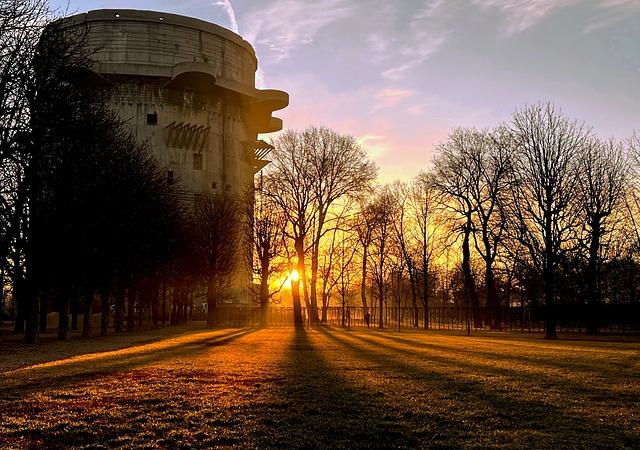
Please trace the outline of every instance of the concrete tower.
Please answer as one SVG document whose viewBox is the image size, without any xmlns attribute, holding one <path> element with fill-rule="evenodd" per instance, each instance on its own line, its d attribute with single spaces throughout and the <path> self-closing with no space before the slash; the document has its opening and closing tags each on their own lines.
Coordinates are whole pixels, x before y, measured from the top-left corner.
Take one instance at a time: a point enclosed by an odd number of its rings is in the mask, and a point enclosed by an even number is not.
<svg viewBox="0 0 640 450">
<path fill-rule="evenodd" d="M 272 112 L 288 106 L 288 94 L 277 90 L 260 90 L 255 88 L 256 57 L 252 46 L 236 34 L 220 26 L 197 19 L 159 12 L 132 10 L 97 10 L 65 18 L 63 29 L 82 35 L 92 52 L 95 73 L 114 88 L 111 101 L 114 108 L 130 126 L 139 142 L 145 142 L 165 171 L 169 183 L 180 183 L 185 201 L 197 202 L 200 195 L 226 191 L 242 196 L 253 187 L 254 174 L 266 164 L 263 158 L 268 145 L 257 139 L 259 133 L 275 132 L 282 128 L 282 120 L 272 116 Z M 234 284 L 227 301 L 235 303 L 248 303 L 249 268 L 244 268 Z"/>
</svg>

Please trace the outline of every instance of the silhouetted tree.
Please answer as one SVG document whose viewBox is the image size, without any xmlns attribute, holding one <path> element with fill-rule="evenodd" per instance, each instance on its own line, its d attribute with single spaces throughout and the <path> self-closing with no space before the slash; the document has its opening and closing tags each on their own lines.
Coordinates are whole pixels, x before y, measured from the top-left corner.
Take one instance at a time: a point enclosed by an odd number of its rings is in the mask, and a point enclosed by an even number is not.
<svg viewBox="0 0 640 450">
<path fill-rule="evenodd" d="M 462 269 L 464 284 L 465 307 L 473 307 L 475 325 L 479 326 L 479 302 L 478 295 L 471 265 L 471 248 L 470 243 L 474 227 L 473 219 L 478 207 L 473 198 L 473 189 L 478 186 L 481 175 L 478 166 L 474 161 L 478 159 L 477 154 L 481 152 L 484 144 L 484 138 L 483 134 L 471 129 L 456 129 L 451 133 L 447 142 L 439 146 L 437 154 L 434 158 L 434 186 L 442 195 L 441 203 L 443 207 L 451 211 L 454 215 L 454 230 L 460 233 L 462 237 Z M 470 332 L 470 328 L 467 324 L 467 331 Z"/>
<path fill-rule="evenodd" d="M 602 244 L 611 232 L 615 222 L 615 217 L 611 221 L 611 216 L 621 204 L 625 194 L 625 184 L 627 178 L 629 163 L 625 158 L 622 145 L 613 141 L 603 142 L 594 139 L 583 151 L 579 156 L 580 172 L 579 181 L 580 201 L 585 219 L 585 237 L 583 241 L 587 249 L 587 268 L 585 276 L 587 297 L 587 303 L 593 307 L 601 302 L 600 281 L 601 266 L 602 260 L 601 256 Z M 591 318 L 588 329 L 589 335 L 598 333 L 597 311 L 591 311 Z"/>
<path fill-rule="evenodd" d="M 279 209 L 272 203 L 270 198 L 262 192 L 262 186 L 260 186 L 255 195 L 255 201 L 247 201 L 247 209 L 251 219 L 247 222 L 252 225 L 253 246 L 257 257 L 257 262 L 254 269 L 260 280 L 259 294 L 260 314 L 260 325 L 263 327 L 267 326 L 269 305 L 272 295 L 269 286 L 272 275 L 276 274 L 284 269 L 282 261 L 278 264 L 278 258 L 283 258 L 284 237 L 284 231 L 287 224 L 285 217 Z"/>
<path fill-rule="evenodd" d="M 309 162 L 304 141 L 300 133 L 293 131 L 285 131 L 273 141 L 274 149 L 271 154 L 272 161 L 265 171 L 264 178 L 264 192 L 279 209 L 286 219 L 288 225 L 284 230 L 287 237 L 292 240 L 297 260 L 295 267 L 303 284 L 305 294 L 304 299 L 308 310 L 310 310 L 306 278 L 306 265 L 305 261 L 307 250 L 305 243 L 311 232 L 317 211 L 314 186 L 316 182 L 314 173 Z M 295 325 L 299 326 L 303 325 L 299 281 L 295 280 L 292 284 L 292 291 Z"/>
<path fill-rule="evenodd" d="M 69 335 L 68 318 L 70 299 L 77 292 L 83 300 L 83 336 L 91 335 L 90 317 L 96 292 L 102 296 L 102 313 L 109 314 L 110 295 L 117 282 L 131 283 L 135 280 L 150 277 L 171 257 L 176 248 L 173 244 L 180 220 L 176 193 L 167 184 L 154 159 L 144 146 L 138 144 L 109 105 L 109 90 L 97 84 L 96 76 L 90 71 L 91 59 L 86 50 L 83 33 L 71 34 L 64 29 L 65 20 L 48 24 L 40 38 L 33 59 L 26 93 L 29 106 L 29 132 L 24 148 L 25 169 L 21 186 L 27 194 L 28 216 L 24 233 L 26 240 L 24 264 L 29 287 L 30 314 L 26 340 L 37 341 L 38 308 L 42 306 L 42 317 L 46 317 L 47 299 L 53 291 L 59 311 L 59 338 L 66 339 Z M 107 317 L 101 322 L 101 332 L 106 334 Z M 133 308 L 129 309 L 129 321 L 133 320 Z"/>
<path fill-rule="evenodd" d="M 432 173 L 422 172 L 411 184 L 409 199 L 414 222 L 417 243 L 418 261 L 419 261 L 416 273 L 417 294 L 423 306 L 423 325 L 425 329 L 429 329 L 429 294 L 431 289 L 430 278 L 431 263 L 436 249 L 437 239 L 440 223 L 437 219 L 437 196 L 431 179 Z"/>
<path fill-rule="evenodd" d="M 209 195 L 201 195 L 196 204 L 194 214 L 197 242 L 203 257 L 207 283 L 207 301 L 208 305 L 207 326 L 212 328 L 217 322 L 216 312 L 217 302 L 228 288 L 240 265 L 241 234 L 245 228 L 244 223 L 245 217 L 241 201 L 232 194 L 226 192 Z"/>
<path fill-rule="evenodd" d="M 371 247 L 374 249 L 371 255 L 373 260 L 372 271 L 372 275 L 376 291 L 379 309 L 378 326 L 384 328 L 384 311 L 387 298 L 387 294 L 391 273 L 391 266 L 389 262 L 395 212 L 395 203 L 392 194 L 387 186 L 382 186 L 376 194 L 371 206 L 373 214 L 376 218 L 375 222 L 376 224 L 372 232 Z"/>
<path fill-rule="evenodd" d="M 318 322 L 317 303 L 317 288 L 318 264 L 322 238 L 327 231 L 325 226 L 330 209 L 336 201 L 347 195 L 355 195 L 370 188 L 370 183 L 375 179 L 377 170 L 375 165 L 368 157 L 365 151 L 352 136 L 341 134 L 327 128 L 320 128 L 312 127 L 302 132 L 302 143 L 305 154 L 303 155 L 309 162 L 309 168 L 312 172 L 313 187 L 317 214 L 314 225 L 315 228 L 311 246 L 311 266 L 310 289 L 311 321 Z"/>
<path fill-rule="evenodd" d="M 356 232 L 361 252 L 360 256 L 361 260 L 360 294 L 364 315 L 369 311 L 366 297 L 367 289 L 369 251 L 373 237 L 373 233 L 379 219 L 377 209 L 374 203 L 370 197 L 358 196 L 357 200 L 359 209 L 354 219 L 353 227 Z"/>
<path fill-rule="evenodd" d="M 577 197 L 579 188 L 579 158 L 589 144 L 590 138 L 589 132 L 582 126 L 564 117 L 551 103 L 526 107 L 515 113 L 510 128 L 514 157 L 515 177 L 509 211 L 509 215 L 515 222 L 511 225 L 519 240 L 527 251 L 531 268 L 537 272 L 542 279 L 547 317 L 545 331 L 546 338 L 556 338 L 556 323 L 555 306 L 557 294 L 557 276 L 562 257 L 576 246 L 576 228 L 580 219 Z"/>
</svg>

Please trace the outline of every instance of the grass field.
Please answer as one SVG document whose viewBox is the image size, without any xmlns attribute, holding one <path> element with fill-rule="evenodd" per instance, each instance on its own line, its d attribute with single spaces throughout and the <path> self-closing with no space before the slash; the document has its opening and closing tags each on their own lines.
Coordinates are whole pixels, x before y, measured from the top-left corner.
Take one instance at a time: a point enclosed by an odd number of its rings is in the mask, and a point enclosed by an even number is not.
<svg viewBox="0 0 640 450">
<path fill-rule="evenodd" d="M 4 344 L 0 358 L 0 448 L 112 447 L 159 448 L 266 447 L 276 448 L 308 447 L 569 448 L 640 448 L 640 343 L 572 340 L 548 341 L 532 336 L 492 334 L 470 337 L 436 332 L 346 331 L 326 328 L 312 331 L 227 329 L 204 331 L 190 327 L 152 332 L 138 336 L 48 343 L 30 350 L 19 344 Z"/>
</svg>

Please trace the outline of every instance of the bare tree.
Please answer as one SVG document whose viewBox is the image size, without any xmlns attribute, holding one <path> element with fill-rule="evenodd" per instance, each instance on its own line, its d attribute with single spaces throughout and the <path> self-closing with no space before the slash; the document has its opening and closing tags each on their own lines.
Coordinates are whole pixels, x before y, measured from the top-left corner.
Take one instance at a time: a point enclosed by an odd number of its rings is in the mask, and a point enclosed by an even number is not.
<svg viewBox="0 0 640 450">
<path fill-rule="evenodd" d="M 264 192 L 277 207 L 286 219 L 287 226 L 284 230 L 286 236 L 292 240 L 297 258 L 296 267 L 296 272 L 302 281 L 305 294 L 304 298 L 308 310 L 310 310 L 306 280 L 306 265 L 305 260 L 307 252 L 306 241 L 310 236 L 317 211 L 316 193 L 314 187 L 316 181 L 315 176 L 308 159 L 305 144 L 300 133 L 293 131 L 285 131 L 273 141 L 274 149 L 271 154 L 273 161 L 266 169 L 264 177 Z M 292 280 L 292 292 L 294 312 L 294 321 L 297 326 L 303 326 L 300 291 L 300 281 Z"/>
<path fill-rule="evenodd" d="M 483 260 L 485 267 L 485 278 L 486 306 L 490 313 L 490 328 L 495 329 L 500 328 L 499 305 L 494 268 L 493 267 L 504 237 L 507 222 L 504 216 L 504 203 L 510 194 L 512 177 L 511 173 L 512 169 L 511 150 L 508 133 L 503 128 L 492 132 L 478 132 L 475 151 L 471 152 L 468 156 L 478 175 L 474 180 L 471 191 L 476 217 L 473 237 L 476 250 Z"/>
<path fill-rule="evenodd" d="M 342 310 L 342 325 L 343 327 L 349 324 L 350 316 L 349 312 L 350 300 L 352 293 L 355 275 L 353 264 L 354 258 L 357 250 L 356 239 L 353 233 L 348 233 L 342 232 L 338 243 L 336 244 L 334 269 L 330 274 L 330 281 L 335 287 L 338 293 Z"/>
<path fill-rule="evenodd" d="M 374 202 L 368 197 L 359 196 L 357 200 L 359 210 L 353 220 L 353 227 L 357 234 L 361 252 L 360 256 L 361 260 L 361 272 L 360 293 L 364 314 L 368 314 L 368 305 L 366 296 L 367 292 L 369 249 L 371 245 L 373 237 L 373 233 L 377 225 L 379 218 L 377 209 Z"/>
<path fill-rule="evenodd" d="M 301 132 L 288 131 L 280 135 L 274 142 L 273 161 L 265 173 L 265 191 L 270 195 L 286 217 L 289 224 L 287 231 L 288 236 L 293 242 L 297 257 L 297 271 L 303 281 L 304 297 L 311 321 L 315 323 L 319 320 L 317 305 L 317 286 L 318 268 L 321 240 L 328 231 L 326 225 L 330 209 L 335 202 L 345 196 L 354 194 L 366 188 L 375 177 L 375 165 L 369 161 L 364 151 L 351 136 L 343 135 L 329 129 L 313 127 Z M 306 282 L 307 273 L 305 261 L 309 247 L 311 251 L 311 280 Z M 294 314 L 299 307 L 297 283 L 291 287 L 294 298 Z M 296 321 L 301 321 L 301 317 L 296 316 Z"/>
<path fill-rule="evenodd" d="M 579 157 L 590 143 L 590 133 L 584 127 L 565 118 L 551 103 L 526 107 L 515 112 L 510 128 L 515 158 L 514 164 L 516 177 L 512 191 L 514 197 L 510 203 L 509 214 L 516 221 L 511 225 L 519 240 L 527 250 L 531 266 L 542 278 L 547 317 L 544 335 L 548 338 L 556 338 L 556 321 L 555 307 L 557 296 L 557 276 L 562 257 L 576 247 L 576 228 L 580 219 L 576 198 L 579 188 L 577 173 Z"/>
<path fill-rule="evenodd" d="M 203 255 L 206 269 L 207 285 L 207 301 L 208 305 L 207 326 L 211 327 L 216 324 L 216 312 L 217 302 L 228 288 L 232 279 L 239 267 L 241 240 L 241 233 L 245 228 L 243 223 L 244 217 L 241 203 L 236 197 L 229 193 L 220 193 L 209 195 L 203 195 L 197 203 L 194 212 L 198 243 Z"/>
<path fill-rule="evenodd" d="M 400 293 L 402 286 L 402 275 L 405 269 L 409 277 L 411 293 L 412 305 L 414 312 L 414 326 L 418 328 L 418 308 L 417 263 L 413 246 L 414 239 L 412 235 L 415 231 L 411 218 L 411 195 L 410 188 L 406 183 L 396 182 L 390 187 L 395 201 L 396 211 L 396 216 L 393 222 L 394 238 L 402 264 L 397 264 L 397 269 L 395 274 L 398 291 Z M 397 302 L 401 300 L 399 293 L 396 298 Z"/>
<path fill-rule="evenodd" d="M 395 218 L 395 203 L 392 194 L 387 186 L 384 186 L 379 189 L 371 206 L 373 213 L 376 218 L 374 227 L 371 236 L 371 247 L 374 249 L 371 255 L 373 260 L 372 271 L 372 276 L 375 287 L 379 310 L 378 325 L 380 328 L 384 328 L 384 312 L 391 274 L 391 265 L 389 264 L 390 254 L 390 246 L 392 245 L 393 229 L 393 222 Z"/>
<path fill-rule="evenodd" d="M 327 229 L 321 251 L 318 272 L 320 276 L 320 290 L 322 305 L 321 321 L 326 322 L 327 318 L 327 312 L 333 290 L 339 287 L 339 283 L 345 283 L 343 271 L 350 271 L 351 263 L 357 249 L 357 245 L 350 245 L 349 250 L 345 249 L 345 243 L 355 244 L 355 239 L 352 216 L 355 203 L 346 198 L 335 205 L 330 214 L 330 218 L 326 221 Z M 342 297 L 343 301 L 347 297 Z"/>
<path fill-rule="evenodd" d="M 439 146 L 438 151 L 434 159 L 434 175 L 433 179 L 434 186 L 442 195 L 441 203 L 444 208 L 450 210 L 454 215 L 454 230 L 462 236 L 462 269 L 464 284 L 465 307 L 472 307 L 474 314 L 474 321 L 479 325 L 479 302 L 478 295 L 471 265 L 471 249 L 470 245 L 472 234 L 474 230 L 474 216 L 477 212 L 477 205 L 474 201 L 473 194 L 474 188 L 478 186 L 481 175 L 475 162 L 478 158 L 477 154 L 482 151 L 484 136 L 473 129 L 456 129 L 451 133 L 447 142 Z M 470 332 L 470 325 L 467 323 L 467 331 Z"/>
<path fill-rule="evenodd" d="M 423 171 L 412 183 L 409 199 L 416 230 L 417 249 L 419 254 L 419 265 L 416 269 L 416 275 L 417 293 L 423 305 L 423 325 L 425 329 L 429 329 L 429 307 L 430 277 L 431 264 L 437 244 L 437 235 L 441 222 L 436 215 L 437 199 L 431 178 L 433 174 Z"/>
<path fill-rule="evenodd" d="M 255 202 L 247 202 L 252 222 L 253 245 L 257 256 L 257 262 L 254 271 L 259 277 L 260 281 L 259 295 L 260 311 L 260 326 L 265 327 L 268 323 L 268 313 L 269 303 L 273 294 L 268 286 L 273 275 L 284 269 L 284 264 L 278 264 L 277 259 L 283 256 L 284 238 L 284 231 L 286 224 L 285 216 L 271 203 L 271 199 L 264 195 L 261 185 L 256 193 Z"/>
<path fill-rule="evenodd" d="M 588 304 L 594 306 L 599 304 L 601 300 L 600 290 L 601 254 L 603 242 L 611 232 L 614 225 L 610 217 L 620 205 L 624 197 L 629 164 L 625 157 L 622 145 L 612 140 L 604 142 L 594 139 L 583 151 L 579 156 L 580 172 L 579 181 L 580 201 L 585 219 L 585 236 L 583 240 L 587 249 L 587 267 L 586 274 L 587 300 Z M 591 311 L 588 329 L 589 334 L 597 334 L 598 330 L 596 311 Z"/>
<path fill-rule="evenodd" d="M 23 332 L 26 318 L 29 331 L 26 337 L 28 341 L 37 342 L 40 337 L 34 327 L 39 328 L 35 316 L 38 312 L 30 291 L 25 264 L 26 237 L 25 232 L 28 222 L 28 191 L 24 182 L 26 168 L 29 162 L 25 148 L 28 144 L 30 132 L 30 110 L 27 93 L 33 77 L 33 60 L 39 37 L 50 13 L 47 2 L 42 0 L 0 0 L 0 250 L 2 270 L 8 274 L 12 281 L 12 294 L 17 308 L 16 331 Z"/>
<path fill-rule="evenodd" d="M 340 134 L 327 128 L 319 128 L 313 127 L 305 130 L 302 134 L 306 155 L 313 173 L 312 177 L 317 216 L 315 222 L 315 228 L 311 248 L 311 269 L 310 290 L 311 320 L 317 322 L 318 318 L 317 309 L 317 285 L 319 257 L 322 238 L 327 231 L 326 224 L 329 212 L 334 203 L 346 195 L 353 195 L 368 189 L 371 182 L 375 179 L 377 170 L 375 164 L 370 161 L 366 153 L 352 136 Z"/>
</svg>

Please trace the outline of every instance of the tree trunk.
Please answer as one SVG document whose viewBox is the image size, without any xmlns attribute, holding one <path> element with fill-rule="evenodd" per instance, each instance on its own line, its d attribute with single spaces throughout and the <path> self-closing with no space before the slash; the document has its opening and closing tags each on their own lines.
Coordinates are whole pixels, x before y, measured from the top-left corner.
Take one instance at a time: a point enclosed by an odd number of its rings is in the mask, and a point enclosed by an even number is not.
<svg viewBox="0 0 640 450">
<path fill-rule="evenodd" d="M 39 315 L 40 313 L 39 322 L 39 329 L 40 333 L 46 333 L 47 329 L 47 319 L 50 289 L 44 289 L 40 297 L 40 302 Z"/>
<path fill-rule="evenodd" d="M 109 289 L 105 287 L 101 291 L 101 314 L 100 335 L 105 337 L 108 333 L 108 327 L 110 315 L 110 308 Z"/>
<path fill-rule="evenodd" d="M 39 325 L 39 308 L 40 304 L 39 293 L 36 287 L 32 285 L 26 288 L 28 293 L 27 303 L 26 301 L 27 307 L 25 313 L 25 342 L 31 344 L 38 344 L 40 340 Z"/>
<path fill-rule="evenodd" d="M 296 281 L 292 281 L 291 285 L 292 287 L 293 308 L 294 316 L 294 326 L 297 328 L 303 328 L 304 326 L 302 315 L 301 305 L 300 286 L 300 280 Z"/>
<path fill-rule="evenodd" d="M 384 287 L 382 282 L 378 284 L 379 307 L 379 323 L 378 325 L 380 329 L 384 328 L 384 310 L 383 312 L 384 306 Z"/>
<path fill-rule="evenodd" d="M 166 323 L 166 315 L 167 309 L 166 311 L 167 290 L 167 286 L 166 281 L 163 281 L 162 286 L 162 307 L 161 323 L 163 327 Z"/>
<path fill-rule="evenodd" d="M 636 303 L 636 287 L 635 278 L 636 280 L 635 272 L 636 268 L 634 259 L 630 257 L 628 258 L 629 268 L 627 276 L 627 281 L 629 293 L 629 301 L 632 305 Z"/>
<path fill-rule="evenodd" d="M 419 328 L 419 318 L 417 298 L 417 280 L 413 268 L 410 268 L 409 271 L 411 288 L 412 298 L 412 304 L 414 313 L 413 315 L 414 323 L 414 327 Z"/>
<path fill-rule="evenodd" d="M 137 314 L 138 312 L 137 329 L 143 329 L 144 325 L 144 312 L 148 303 L 148 280 L 143 279 L 139 286 L 138 293 L 138 307 Z"/>
<path fill-rule="evenodd" d="M 207 293 L 208 312 L 207 317 L 207 327 L 211 328 L 217 324 L 217 298 L 219 293 L 218 290 L 218 276 L 215 274 L 211 274 L 209 278 Z"/>
<path fill-rule="evenodd" d="M 136 289 L 132 282 L 127 290 L 127 321 L 126 328 L 127 332 L 131 332 L 134 328 L 135 318 L 135 309 L 136 293 Z"/>
<path fill-rule="evenodd" d="M 592 234 L 589 249 L 589 253 L 586 276 L 587 297 L 588 303 L 587 307 L 588 315 L 587 333 L 590 335 L 597 335 L 599 331 L 598 318 L 598 314 L 597 310 L 600 302 L 599 295 L 598 258 L 599 254 L 601 229 L 599 217 L 594 217 L 591 222 Z"/>
<path fill-rule="evenodd" d="M 429 329 L 429 291 L 428 268 L 428 261 L 426 255 L 426 248 L 423 251 L 423 296 L 422 301 L 424 308 L 424 329 Z"/>
<path fill-rule="evenodd" d="M 498 318 L 497 291 L 495 283 L 495 279 L 491 262 L 487 261 L 485 263 L 485 275 L 486 297 L 487 306 L 489 310 L 490 318 L 490 327 L 493 331 L 501 328 Z"/>
<path fill-rule="evenodd" d="M 544 288 L 545 304 L 547 315 L 545 326 L 545 338 L 549 339 L 553 339 L 557 338 L 556 326 L 557 322 L 555 314 L 555 279 L 556 275 L 555 270 L 555 257 L 552 236 L 553 227 L 552 214 L 549 206 L 545 212 L 545 258 L 543 270 L 543 282 Z M 549 200 L 546 204 L 550 205 L 553 203 Z M 547 193 L 547 199 L 552 197 Z"/>
<path fill-rule="evenodd" d="M 296 252 L 298 261 L 297 262 L 297 268 L 299 279 L 292 283 L 292 292 L 294 311 L 294 323 L 296 327 L 303 326 L 300 292 L 300 280 L 304 280 L 305 276 L 304 251 L 304 241 L 301 237 L 295 239 L 294 245 Z M 305 296 L 305 301 L 308 313 L 311 314 L 311 309 L 306 294 Z M 305 284 L 303 286 L 306 292 Z"/>
<path fill-rule="evenodd" d="M 327 320 L 327 315 L 329 303 L 329 296 L 325 291 L 323 287 L 322 298 L 322 309 L 321 322 L 326 324 Z"/>
<path fill-rule="evenodd" d="M 87 288 L 84 298 L 83 322 L 82 337 L 88 338 L 92 336 L 92 331 L 91 318 L 93 298 L 94 288 Z"/>
<path fill-rule="evenodd" d="M 154 276 L 151 283 L 150 290 L 151 312 L 152 320 L 152 324 L 153 328 L 157 328 L 159 323 L 159 316 L 158 318 L 159 310 L 159 284 L 156 276 Z"/>
<path fill-rule="evenodd" d="M 474 325 L 479 328 L 478 317 L 478 298 L 472 273 L 470 263 L 470 243 L 471 223 L 469 217 L 464 229 L 464 233 L 462 247 L 463 258 L 462 263 L 462 267 L 464 282 L 465 306 L 467 316 L 468 314 L 469 307 L 471 307 L 473 314 Z M 470 324 L 467 318 L 467 333 L 470 334 Z"/>
<path fill-rule="evenodd" d="M 78 331 L 78 323 L 79 303 L 79 299 L 75 287 L 71 292 L 69 300 L 70 302 L 71 316 L 71 330 Z"/>
<path fill-rule="evenodd" d="M 59 314 L 58 329 L 58 340 L 69 340 L 71 336 L 71 332 L 69 319 L 70 307 L 70 294 L 69 290 L 63 290 L 58 293 L 58 303 L 59 307 L 58 310 Z"/>
<path fill-rule="evenodd" d="M 367 262 L 368 246 L 363 246 L 362 270 L 361 285 L 361 296 L 363 311 L 365 315 L 370 311 L 367 304 L 366 293 L 367 269 Z"/>
<path fill-rule="evenodd" d="M 314 239 L 314 245 L 312 246 L 311 265 L 311 273 L 310 288 L 311 296 L 310 300 L 311 308 L 311 314 L 310 318 L 312 323 L 316 323 L 319 322 L 317 303 L 317 281 L 319 261 L 319 257 L 320 243 L 322 234 L 322 230 L 326 216 L 326 212 L 324 210 L 324 206 L 321 204 L 319 208 L 318 220 L 316 232 Z M 325 315 L 323 310 L 323 312 L 323 318 Z"/>
<path fill-rule="evenodd" d="M 115 308 L 114 329 L 116 333 L 122 332 L 123 322 L 123 317 L 125 298 L 125 289 L 123 284 L 119 281 L 117 289 L 115 300 Z"/>
<path fill-rule="evenodd" d="M 311 276 L 309 284 L 311 313 L 310 318 L 311 322 L 314 324 L 320 321 L 318 314 L 317 289 L 317 280 L 319 261 L 319 251 L 318 242 L 316 242 L 313 247 L 312 251 L 311 260 Z"/>
<path fill-rule="evenodd" d="M 24 275 L 21 264 L 19 267 L 15 267 L 12 281 L 14 288 L 14 296 L 16 308 L 16 314 L 14 326 L 14 332 L 19 333 L 24 333 L 25 331 L 26 303 L 28 300 L 26 285 L 24 278 Z"/>
</svg>

